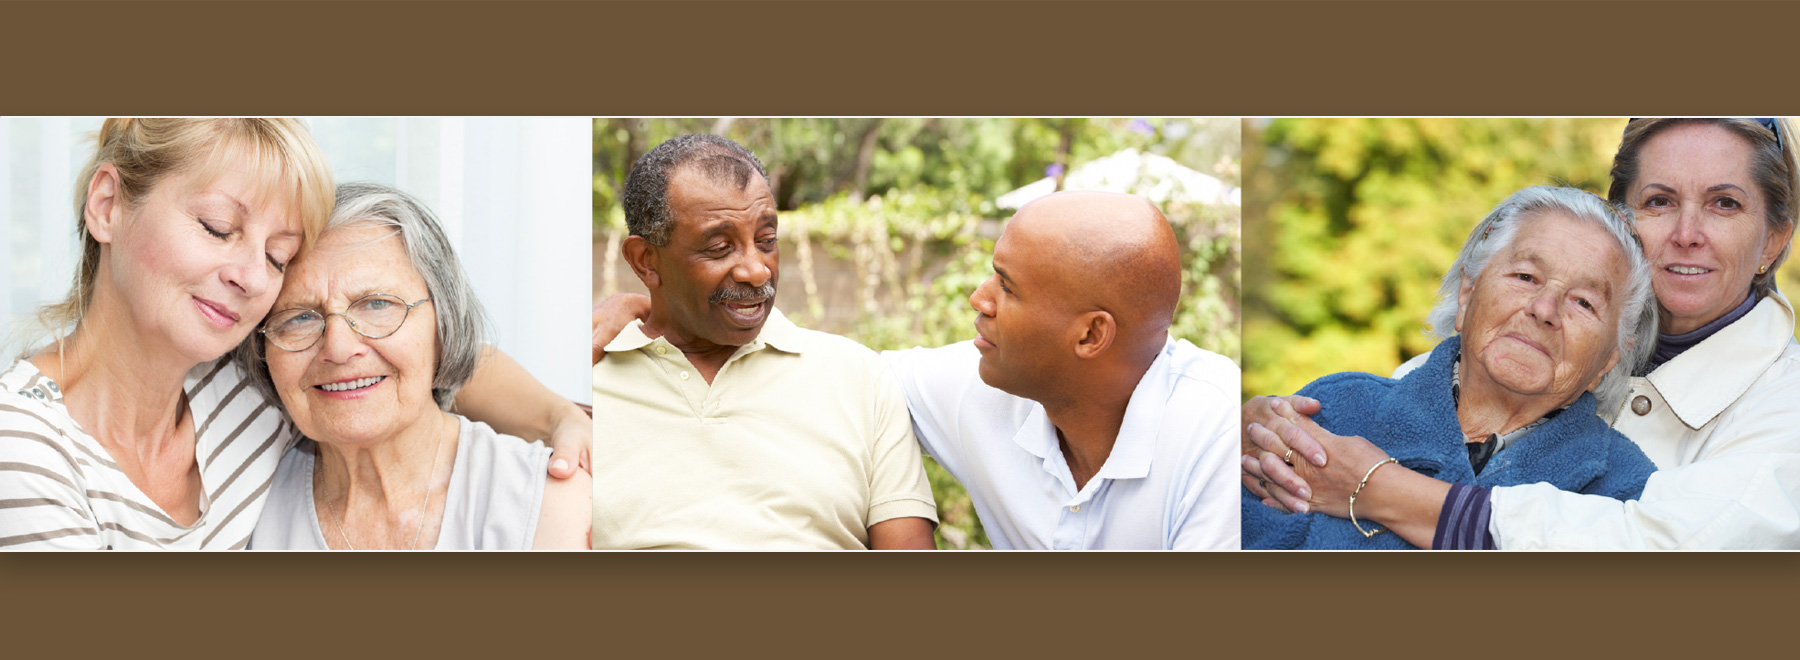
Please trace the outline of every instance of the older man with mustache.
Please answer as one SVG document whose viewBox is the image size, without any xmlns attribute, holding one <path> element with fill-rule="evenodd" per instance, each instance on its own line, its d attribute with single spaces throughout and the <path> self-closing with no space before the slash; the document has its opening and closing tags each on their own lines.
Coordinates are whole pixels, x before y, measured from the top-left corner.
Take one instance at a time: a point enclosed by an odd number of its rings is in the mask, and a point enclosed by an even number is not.
<svg viewBox="0 0 1800 660">
<path fill-rule="evenodd" d="M 594 548 L 781 549 L 932 549 L 936 511 L 902 393 L 877 354 L 845 338 L 798 328 L 772 307 L 779 270 L 776 206 L 761 163 L 751 152 L 731 140 L 711 135 L 686 135 L 661 144 L 633 165 L 623 199 L 631 235 L 623 242 L 623 256 L 650 292 L 650 310 L 604 346 L 609 357 L 595 365 L 595 472 L 593 540 Z"/>
<path fill-rule="evenodd" d="M 969 299 L 976 314 L 975 339 L 938 348 L 886 352 L 882 355 L 904 391 L 919 443 L 964 485 L 995 548 L 1004 549 L 1237 549 L 1240 540 L 1234 469 L 1240 370 L 1228 359 L 1167 335 L 1181 290 L 1179 250 L 1170 223 L 1152 203 L 1132 195 L 1092 192 L 1059 192 L 1026 205 L 1009 222 L 993 254 L 994 273 Z M 595 346 L 607 345 L 626 318 L 648 316 L 643 297 L 622 293 L 595 310 Z"/>
</svg>

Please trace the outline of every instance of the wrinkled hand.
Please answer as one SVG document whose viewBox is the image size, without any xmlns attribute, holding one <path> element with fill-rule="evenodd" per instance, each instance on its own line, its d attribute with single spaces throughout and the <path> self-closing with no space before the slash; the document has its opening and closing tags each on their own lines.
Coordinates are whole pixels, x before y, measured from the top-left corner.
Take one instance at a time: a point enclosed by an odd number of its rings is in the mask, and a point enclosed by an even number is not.
<svg viewBox="0 0 1800 660">
<path fill-rule="evenodd" d="M 1286 511 L 1305 511 L 1309 509 L 1305 502 L 1312 490 L 1287 462 L 1290 458 L 1322 467 L 1327 463 L 1327 455 L 1323 447 L 1311 437 L 1302 422 L 1314 429 L 1308 416 L 1321 411 L 1320 402 L 1307 397 L 1294 395 L 1285 397 L 1254 397 L 1242 405 L 1241 452 L 1242 484 L 1267 505 Z"/>
<path fill-rule="evenodd" d="M 592 317 L 593 364 L 597 364 L 604 356 L 604 347 L 612 341 L 634 319 L 647 319 L 650 311 L 650 299 L 645 295 L 629 293 L 614 294 L 593 308 Z"/>
<path fill-rule="evenodd" d="M 1270 478 L 1271 497 L 1263 503 L 1290 511 L 1312 511 L 1343 518 L 1348 517 L 1349 498 L 1371 466 L 1388 458 L 1386 452 L 1360 436 L 1336 436 L 1305 417 L 1295 425 L 1312 441 L 1316 441 L 1331 458 L 1327 465 L 1319 466 L 1310 461 L 1297 459 L 1291 468 L 1281 461 L 1279 456 L 1265 453 L 1255 465 L 1267 473 L 1272 471 L 1271 464 L 1294 476 L 1306 491 L 1304 495 L 1298 495 L 1298 489 L 1291 491 L 1274 484 L 1279 477 Z"/>
</svg>

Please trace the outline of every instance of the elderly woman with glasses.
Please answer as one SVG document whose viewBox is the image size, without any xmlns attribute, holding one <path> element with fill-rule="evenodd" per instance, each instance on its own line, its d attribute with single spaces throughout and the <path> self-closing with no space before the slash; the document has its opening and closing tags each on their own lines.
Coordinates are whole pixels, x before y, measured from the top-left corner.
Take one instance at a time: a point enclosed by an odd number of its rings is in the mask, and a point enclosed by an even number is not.
<svg viewBox="0 0 1800 660">
<path fill-rule="evenodd" d="M 1388 467 L 1367 478 L 1364 472 L 1387 457 L 1363 438 L 1336 435 L 1309 422 L 1304 415 L 1318 413 L 1317 402 L 1301 397 L 1251 399 L 1245 406 L 1245 484 L 1272 505 L 1346 515 L 1340 502 L 1362 487 L 1356 508 L 1357 517 L 1385 524 L 1415 545 L 1436 548 L 1800 548 L 1800 404 L 1800 345 L 1794 341 L 1794 307 L 1775 287 L 1776 272 L 1786 259 L 1799 207 L 1792 127 L 1785 119 L 1632 119 L 1613 162 L 1609 199 L 1634 211 L 1660 314 L 1660 333 L 1649 362 L 1633 374 L 1622 396 L 1600 408 L 1600 414 L 1641 448 L 1660 467 L 1634 503 L 1570 494 L 1545 484 L 1490 487 L 1449 482 L 1423 471 Z"/>
<path fill-rule="evenodd" d="M 1361 373 L 1327 375 L 1301 391 L 1325 405 L 1315 422 L 1334 433 L 1364 436 L 1388 455 L 1367 466 L 1363 479 L 1393 463 L 1446 481 L 1490 487 L 1543 482 L 1563 490 L 1625 500 L 1636 498 L 1655 466 L 1630 441 L 1596 416 L 1597 406 L 1618 403 L 1634 367 L 1648 355 L 1656 327 L 1649 271 L 1624 214 L 1593 194 L 1571 189 L 1539 186 L 1514 193 L 1473 230 L 1440 287 L 1440 304 L 1432 316 L 1433 332 L 1443 338 L 1424 366 L 1397 380 Z M 1245 489 L 1242 511 L 1244 548 L 1411 549 L 1406 540 L 1357 515 L 1357 490 L 1344 500 L 1346 520 L 1315 513 L 1284 514 L 1261 504 L 1262 495 Z"/>
<path fill-rule="evenodd" d="M 445 236 L 428 210 L 406 193 L 376 185 L 340 185 L 335 209 L 312 252 L 294 263 L 254 351 L 238 354 L 256 387 L 277 396 L 305 439 L 284 454 L 250 547 L 260 549 L 510 549 L 585 547 L 591 483 L 584 473 L 571 480 L 546 482 L 550 451 L 541 444 L 498 434 L 486 425 L 447 411 L 457 390 L 469 379 L 482 353 L 483 313 Z"/>
</svg>

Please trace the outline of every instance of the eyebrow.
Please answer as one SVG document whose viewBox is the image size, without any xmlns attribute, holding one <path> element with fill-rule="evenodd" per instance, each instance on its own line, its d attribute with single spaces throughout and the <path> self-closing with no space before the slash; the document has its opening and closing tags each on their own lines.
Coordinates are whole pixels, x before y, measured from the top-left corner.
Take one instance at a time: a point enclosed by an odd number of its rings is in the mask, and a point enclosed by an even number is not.
<svg viewBox="0 0 1800 660">
<path fill-rule="evenodd" d="M 719 235 L 729 233 L 734 229 L 734 222 L 728 219 L 723 219 L 701 227 L 699 236 L 701 241 L 705 241 Z M 778 216 L 774 213 L 767 213 L 760 216 L 756 221 L 758 230 L 764 225 L 778 226 Z"/>
<path fill-rule="evenodd" d="M 993 268 L 997 274 L 999 274 L 1002 279 L 1016 288 L 1016 281 L 1009 275 L 1005 269 L 996 264 Z"/>
<path fill-rule="evenodd" d="M 1711 193 L 1729 190 L 1734 190 L 1742 194 L 1748 195 L 1746 190 L 1734 184 L 1725 183 L 1719 184 L 1706 188 L 1705 192 Z M 1640 189 L 1640 193 L 1653 188 L 1663 192 L 1674 193 L 1679 193 L 1674 188 L 1660 183 L 1652 183 L 1646 185 Z"/>
<path fill-rule="evenodd" d="M 700 232 L 700 238 L 702 242 L 715 236 L 727 233 L 732 228 L 729 220 L 721 220 L 703 227 Z"/>
<path fill-rule="evenodd" d="M 236 212 L 241 216 L 246 216 L 250 215 L 250 209 L 245 203 L 231 194 L 216 190 L 209 189 L 201 192 L 201 199 L 203 202 L 210 198 L 222 198 L 235 206 Z"/>
<path fill-rule="evenodd" d="M 1609 303 L 1612 299 L 1611 281 L 1603 277 L 1584 276 L 1581 278 L 1573 281 L 1574 289 L 1584 289 L 1597 291 L 1602 298 Z M 1549 270 L 1548 262 L 1536 252 L 1528 252 L 1520 255 L 1520 258 L 1543 270 Z"/>
<path fill-rule="evenodd" d="M 370 286 L 353 292 L 346 297 L 346 307 L 351 303 L 371 295 L 380 294 L 392 295 L 405 301 L 405 296 L 393 292 L 394 287 L 383 288 L 378 286 Z M 280 311 L 288 309 L 306 309 L 316 311 L 323 311 L 321 301 L 311 298 L 291 301 L 275 310 Z"/>
</svg>

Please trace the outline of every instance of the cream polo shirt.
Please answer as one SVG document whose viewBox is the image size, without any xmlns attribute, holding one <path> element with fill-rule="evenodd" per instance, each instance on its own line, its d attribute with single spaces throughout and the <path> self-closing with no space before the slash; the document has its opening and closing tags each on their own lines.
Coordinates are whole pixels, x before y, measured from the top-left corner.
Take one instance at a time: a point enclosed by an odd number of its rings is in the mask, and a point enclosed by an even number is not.
<svg viewBox="0 0 1800 660">
<path fill-rule="evenodd" d="M 604 348 L 608 355 L 594 367 L 594 468 L 593 541 L 596 549 L 676 548 L 699 549 L 866 549 L 870 525 L 895 518 L 920 517 L 936 522 L 936 510 L 902 393 L 877 354 L 849 339 L 799 328 L 773 309 L 755 341 L 736 350 L 709 385 L 681 351 L 664 338 L 649 339 L 635 321 Z"/>
</svg>

